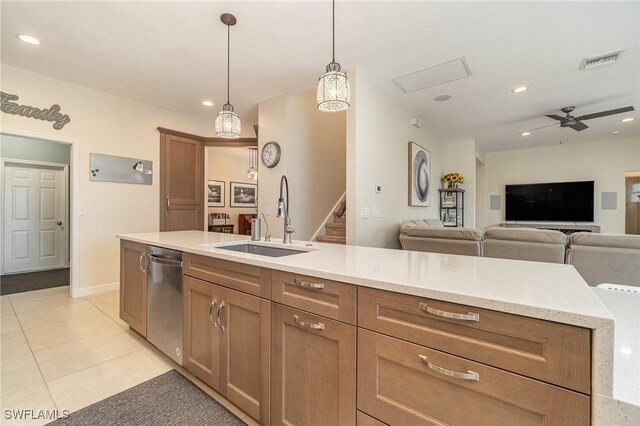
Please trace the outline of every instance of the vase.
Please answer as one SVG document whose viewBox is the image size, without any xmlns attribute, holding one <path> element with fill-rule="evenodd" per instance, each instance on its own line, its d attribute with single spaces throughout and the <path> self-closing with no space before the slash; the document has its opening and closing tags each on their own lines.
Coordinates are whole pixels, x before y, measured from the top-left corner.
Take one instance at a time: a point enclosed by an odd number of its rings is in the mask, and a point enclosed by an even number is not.
<svg viewBox="0 0 640 426">
<path fill-rule="evenodd" d="M 454 189 L 458 188 L 458 184 L 453 182 L 449 182 L 448 185 L 448 189 Z"/>
</svg>

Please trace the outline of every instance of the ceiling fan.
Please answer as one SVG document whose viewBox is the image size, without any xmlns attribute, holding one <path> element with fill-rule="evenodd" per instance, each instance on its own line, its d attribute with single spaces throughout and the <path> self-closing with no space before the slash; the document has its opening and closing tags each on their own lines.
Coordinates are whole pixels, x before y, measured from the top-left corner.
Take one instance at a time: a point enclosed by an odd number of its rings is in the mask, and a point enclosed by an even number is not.
<svg viewBox="0 0 640 426">
<path fill-rule="evenodd" d="M 576 106 L 569 106 L 561 109 L 562 112 L 566 114 L 564 117 L 557 115 L 545 115 L 547 117 L 560 121 L 560 127 L 568 127 L 578 131 L 586 130 L 589 127 L 582 121 L 618 114 L 633 111 L 635 107 L 631 106 L 584 115 L 577 117 L 571 115 Z"/>
</svg>

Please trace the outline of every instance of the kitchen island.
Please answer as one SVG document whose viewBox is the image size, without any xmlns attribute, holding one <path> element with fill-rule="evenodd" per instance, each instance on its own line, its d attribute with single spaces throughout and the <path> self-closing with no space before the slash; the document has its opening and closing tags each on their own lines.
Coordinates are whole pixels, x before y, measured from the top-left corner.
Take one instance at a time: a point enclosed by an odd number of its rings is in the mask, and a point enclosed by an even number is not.
<svg viewBox="0 0 640 426">
<path fill-rule="evenodd" d="M 246 236 L 191 231 L 121 235 L 121 317 L 144 337 L 146 288 L 144 253 L 148 244 L 184 252 L 184 366 L 262 424 L 356 424 L 394 424 L 460 423 L 473 419 L 475 424 L 491 424 L 509 417 L 513 424 L 588 424 L 596 421 L 592 411 L 597 395 L 612 396 L 614 319 L 572 266 L 566 265 L 301 242 L 286 247 L 301 252 L 276 258 L 227 250 L 221 247 L 249 242 Z M 271 247 L 282 247 L 281 243 L 259 243 Z"/>
</svg>

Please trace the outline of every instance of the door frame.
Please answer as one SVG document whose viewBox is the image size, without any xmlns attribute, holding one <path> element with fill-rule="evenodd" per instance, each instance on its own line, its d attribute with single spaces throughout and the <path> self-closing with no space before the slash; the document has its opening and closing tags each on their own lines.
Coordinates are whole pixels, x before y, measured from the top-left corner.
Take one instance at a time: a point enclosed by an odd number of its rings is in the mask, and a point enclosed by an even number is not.
<svg viewBox="0 0 640 426">
<path fill-rule="evenodd" d="M 70 259 L 69 252 L 70 238 L 69 227 L 70 229 L 69 216 L 70 187 L 69 182 L 69 165 L 61 163 L 47 162 L 0 157 L 0 176 L 4 177 L 6 164 L 20 164 L 24 165 L 35 166 L 34 168 L 38 168 L 38 166 L 50 167 L 62 169 L 64 176 L 64 186 L 65 190 L 64 199 L 64 203 L 65 207 L 63 216 L 63 220 L 66 226 L 64 227 L 63 267 L 69 267 Z M 4 248 L 2 234 L 4 231 L 4 218 L 3 214 L 6 201 L 4 191 L 4 184 L 0 190 L 0 209 L 3 209 L 0 213 L 0 226 L 3 230 L 0 230 L 0 242 Z M 0 274 L 3 274 L 4 258 L 0 256 Z M 2 255 L 2 249 L 0 249 L 0 255 Z M 37 270 L 27 272 L 37 272 Z"/>
<path fill-rule="evenodd" d="M 79 223 L 78 215 L 80 174 L 79 173 L 80 163 L 79 140 L 74 138 L 60 137 L 48 134 L 32 132 L 16 129 L 0 127 L 0 134 L 5 135 L 16 136 L 66 144 L 70 146 L 70 160 L 68 177 L 69 179 L 69 216 L 67 220 L 70 227 L 69 234 L 70 253 L 69 257 L 70 279 L 70 293 L 71 297 L 82 297 L 79 293 Z M 0 239 L 1 239 L 4 226 L 3 225 L 2 211 L 0 211 Z M 0 258 L 3 256 L 2 247 L 0 247 Z M 2 188 L 0 188 L 0 196 L 2 196 Z"/>
</svg>

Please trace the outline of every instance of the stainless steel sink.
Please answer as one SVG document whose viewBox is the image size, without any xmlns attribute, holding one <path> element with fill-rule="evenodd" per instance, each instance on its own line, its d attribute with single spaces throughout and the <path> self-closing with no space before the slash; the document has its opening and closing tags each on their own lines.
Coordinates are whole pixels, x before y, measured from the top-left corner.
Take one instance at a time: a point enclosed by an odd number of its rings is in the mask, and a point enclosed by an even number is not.
<svg viewBox="0 0 640 426">
<path fill-rule="evenodd" d="M 288 249 L 277 247 L 272 247 L 252 244 L 244 243 L 241 244 L 222 246 L 216 248 L 227 250 L 235 251 L 244 253 L 253 254 L 271 257 L 280 257 L 303 253 L 308 251 Z"/>
</svg>

